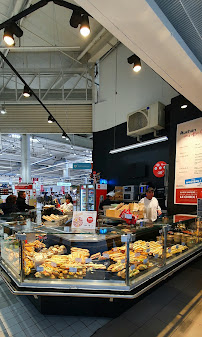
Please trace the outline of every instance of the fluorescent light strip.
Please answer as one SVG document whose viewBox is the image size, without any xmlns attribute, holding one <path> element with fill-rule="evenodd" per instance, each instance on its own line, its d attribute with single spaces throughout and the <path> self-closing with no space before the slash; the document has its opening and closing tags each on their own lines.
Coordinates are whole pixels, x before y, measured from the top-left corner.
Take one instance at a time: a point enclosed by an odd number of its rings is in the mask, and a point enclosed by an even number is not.
<svg viewBox="0 0 202 337">
<path fill-rule="evenodd" d="M 112 150 L 108 153 L 113 154 L 114 154 L 137 148 L 150 145 L 161 142 L 169 140 L 167 136 L 163 136 L 161 137 L 160 137 L 146 141 L 134 144 L 127 146 Z"/>
</svg>

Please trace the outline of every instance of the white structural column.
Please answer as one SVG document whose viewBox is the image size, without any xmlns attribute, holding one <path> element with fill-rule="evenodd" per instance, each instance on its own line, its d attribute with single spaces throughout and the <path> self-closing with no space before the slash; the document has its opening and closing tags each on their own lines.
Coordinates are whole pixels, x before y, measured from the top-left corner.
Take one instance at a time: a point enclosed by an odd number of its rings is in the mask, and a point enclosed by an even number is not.
<svg viewBox="0 0 202 337">
<path fill-rule="evenodd" d="M 28 184 L 26 183 L 31 183 L 31 174 L 30 155 L 30 135 L 28 134 L 22 134 L 21 139 L 21 153 L 22 161 L 21 165 L 22 177 L 22 182 Z"/>
<path fill-rule="evenodd" d="M 67 161 L 65 164 L 65 168 L 63 170 L 63 178 L 68 178 L 69 176 L 69 165 Z"/>
</svg>

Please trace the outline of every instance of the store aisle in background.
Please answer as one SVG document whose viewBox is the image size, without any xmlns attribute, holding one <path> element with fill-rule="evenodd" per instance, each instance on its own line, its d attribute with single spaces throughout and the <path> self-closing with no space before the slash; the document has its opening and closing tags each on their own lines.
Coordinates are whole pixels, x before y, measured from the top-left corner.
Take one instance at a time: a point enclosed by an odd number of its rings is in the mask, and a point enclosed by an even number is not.
<svg viewBox="0 0 202 337">
<path fill-rule="evenodd" d="M 129 309 L 120 316 L 114 319 L 101 317 L 61 316 L 41 315 L 25 296 L 16 296 L 11 294 L 4 282 L 0 278 L 0 337 L 7 336 L 13 336 L 17 337 L 34 336 L 38 337 L 42 336 L 87 337 L 157 337 L 166 337 L 170 336 L 175 337 L 197 337 L 201 336 L 202 326 L 202 257 L 192 263 L 161 285 L 152 290 Z"/>
</svg>

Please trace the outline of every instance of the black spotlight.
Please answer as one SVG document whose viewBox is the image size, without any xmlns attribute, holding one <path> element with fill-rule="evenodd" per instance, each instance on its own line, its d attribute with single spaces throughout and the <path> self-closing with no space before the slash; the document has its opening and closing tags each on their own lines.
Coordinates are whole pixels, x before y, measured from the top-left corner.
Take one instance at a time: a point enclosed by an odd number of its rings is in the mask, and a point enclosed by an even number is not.
<svg viewBox="0 0 202 337">
<path fill-rule="evenodd" d="M 53 116 L 51 115 L 49 115 L 48 119 L 48 123 L 52 123 L 56 121 L 55 120 Z"/>
<path fill-rule="evenodd" d="M 23 34 L 23 32 L 19 26 L 14 22 L 13 22 L 9 24 L 5 27 L 3 38 L 6 44 L 10 46 L 13 46 L 15 42 L 14 40 L 14 36 L 12 35 L 16 35 L 18 38 L 22 36 Z"/>
<path fill-rule="evenodd" d="M 87 37 L 90 33 L 90 27 L 88 15 L 84 14 L 85 15 L 82 15 L 80 26 L 80 32 L 82 36 Z"/>
<path fill-rule="evenodd" d="M 27 98 L 31 96 L 32 94 L 30 89 L 29 86 L 25 85 L 24 88 L 23 92 L 23 96 Z"/>
<path fill-rule="evenodd" d="M 135 72 L 139 72 L 141 69 L 141 61 L 139 57 L 136 55 L 134 54 L 127 59 L 127 60 L 129 64 L 133 64 L 133 69 Z"/>
<path fill-rule="evenodd" d="M 72 15 L 70 19 L 70 26 L 72 26 L 74 28 L 78 28 L 78 27 L 81 22 L 81 13 L 78 11 L 74 10 L 72 13 Z"/>
</svg>

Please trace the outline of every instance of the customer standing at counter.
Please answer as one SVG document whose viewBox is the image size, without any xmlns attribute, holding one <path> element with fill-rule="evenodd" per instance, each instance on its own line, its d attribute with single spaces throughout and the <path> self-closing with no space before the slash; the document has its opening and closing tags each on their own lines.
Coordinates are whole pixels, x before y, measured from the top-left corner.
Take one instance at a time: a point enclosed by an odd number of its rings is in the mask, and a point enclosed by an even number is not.
<svg viewBox="0 0 202 337">
<path fill-rule="evenodd" d="M 17 197 L 14 195 L 9 195 L 6 199 L 6 203 L 2 203 L 0 206 L 1 211 L 2 209 L 3 215 L 9 215 L 11 213 L 17 212 L 19 211 L 16 205 L 16 203 Z"/>
<path fill-rule="evenodd" d="M 103 206 L 108 206 L 112 204 L 113 196 L 114 198 L 115 193 L 116 192 L 112 191 L 108 193 L 107 192 L 106 199 L 100 203 L 99 208 L 101 210 L 103 210 Z"/>
<path fill-rule="evenodd" d="M 161 215 L 162 214 L 161 209 L 159 205 L 158 201 L 154 196 L 154 188 L 149 186 L 146 192 L 146 196 L 139 201 L 139 203 L 143 203 L 145 207 L 144 215 L 144 219 L 145 218 L 149 220 L 154 221 L 157 219 L 157 215 Z"/>
<path fill-rule="evenodd" d="M 61 205 L 59 204 L 58 200 L 56 201 L 57 205 L 56 205 L 59 209 L 60 210 L 64 213 L 63 214 L 70 212 L 73 212 L 73 204 L 72 197 L 70 195 L 66 195 L 65 198 L 65 203 Z"/>
<path fill-rule="evenodd" d="M 35 209 L 35 207 L 33 206 L 29 206 L 31 205 L 26 204 L 25 200 L 26 198 L 26 192 L 24 191 L 19 191 L 18 194 L 17 203 L 16 201 L 17 208 L 18 208 L 20 212 L 25 212 L 27 210 Z"/>
</svg>

